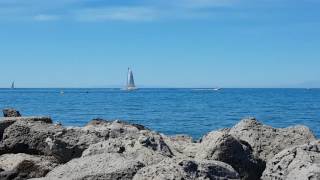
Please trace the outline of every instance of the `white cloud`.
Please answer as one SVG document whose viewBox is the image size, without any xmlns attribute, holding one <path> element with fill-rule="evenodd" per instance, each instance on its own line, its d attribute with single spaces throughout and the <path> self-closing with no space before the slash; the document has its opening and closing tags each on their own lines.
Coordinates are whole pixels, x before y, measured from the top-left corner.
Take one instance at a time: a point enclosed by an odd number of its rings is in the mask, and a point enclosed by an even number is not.
<svg viewBox="0 0 320 180">
<path fill-rule="evenodd" d="M 76 20 L 81 21 L 150 21 L 156 18 L 157 18 L 158 15 L 155 9 L 148 7 L 131 7 L 127 6 L 129 7 L 109 7 L 103 8 L 81 9 L 74 12 L 74 16 Z"/>
<path fill-rule="evenodd" d="M 176 0 L 172 2 L 175 2 L 178 6 L 178 4 L 183 7 L 190 8 L 204 8 L 221 7 L 228 7 L 233 5 L 240 0 Z"/>
<path fill-rule="evenodd" d="M 52 15 L 40 14 L 33 17 L 33 19 L 37 21 L 51 21 L 58 20 L 59 18 L 59 16 L 57 15 Z"/>
<path fill-rule="evenodd" d="M 216 14 L 214 12 L 216 8 L 225 7 L 229 7 L 239 1 L 246 1 L 244 0 L 138 0 L 133 3 L 116 2 L 104 1 L 82 0 L 58 0 L 54 1 L 32 0 L 27 1 L 23 0 L 0 0 L 0 5 L 2 10 L 12 10 L 10 11 L 4 11 L 0 12 L 0 19 L 27 19 L 35 21 L 48 21 L 61 20 L 92 21 L 151 21 L 165 19 L 184 19 L 212 17 L 216 18 Z"/>
</svg>

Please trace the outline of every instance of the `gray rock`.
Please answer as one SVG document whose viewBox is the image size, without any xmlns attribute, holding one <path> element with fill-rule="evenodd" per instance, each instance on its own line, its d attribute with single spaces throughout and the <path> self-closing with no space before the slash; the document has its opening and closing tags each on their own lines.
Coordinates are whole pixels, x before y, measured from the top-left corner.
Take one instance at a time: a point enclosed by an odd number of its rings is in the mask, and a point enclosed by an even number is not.
<svg viewBox="0 0 320 180">
<path fill-rule="evenodd" d="M 194 144 L 192 137 L 185 135 L 168 136 L 162 135 L 163 138 L 165 142 L 169 147 L 175 156 L 178 156 L 185 155 L 188 157 L 193 156 L 191 155 L 187 155 L 188 153 L 186 149 Z"/>
<path fill-rule="evenodd" d="M 200 159 L 215 160 L 224 162 L 232 166 L 240 175 L 242 179 L 251 179 L 255 180 L 260 178 L 265 167 L 265 165 L 263 161 L 257 158 L 252 154 L 252 150 L 250 145 L 235 138 L 224 131 L 215 131 L 217 132 L 212 132 L 205 137 L 203 139 L 199 146 L 198 151 L 196 155 L 196 159 Z"/>
<path fill-rule="evenodd" d="M 140 136 L 138 138 L 139 144 L 144 147 L 151 149 L 158 152 L 163 155 L 170 157 L 174 156 L 171 150 L 167 144 L 165 142 L 163 138 L 160 134 L 153 132 L 145 130 L 144 130 L 140 132 Z"/>
<path fill-rule="evenodd" d="M 274 180 L 278 179 L 285 180 L 320 180 L 320 141 L 318 140 L 310 143 L 289 148 L 282 151 L 276 155 L 269 161 L 268 161 L 266 169 L 263 174 L 262 179 L 265 180 Z"/>
<path fill-rule="evenodd" d="M 240 139 L 249 143 L 253 149 L 256 155 L 265 161 L 271 159 L 274 155 L 278 153 L 284 149 L 297 145 L 301 145 L 315 140 L 315 136 L 313 134 L 310 129 L 304 126 L 297 126 L 286 128 L 273 128 L 269 126 L 264 125 L 253 118 L 249 119 L 245 119 L 240 122 L 232 128 L 229 133 L 235 137 Z"/>
<path fill-rule="evenodd" d="M 88 127 L 89 126 L 94 126 L 109 125 L 113 123 L 116 123 L 121 124 L 128 127 L 131 126 L 132 126 L 138 129 L 139 130 L 150 130 L 148 129 L 142 125 L 132 123 L 128 123 L 128 122 L 118 120 L 114 121 L 112 121 L 101 119 L 97 118 L 99 119 L 94 119 L 89 122 L 88 122 L 86 126 Z"/>
<path fill-rule="evenodd" d="M 8 153 L 19 153 L 36 154 L 34 155 L 41 154 L 46 154 L 50 155 L 48 146 L 46 142 L 46 138 L 50 136 L 54 136 L 58 132 L 63 132 L 63 127 L 57 127 L 51 124 L 46 123 L 39 121 L 16 121 L 16 122 L 4 130 L 3 139 L 1 145 L 0 152 L 1 154 Z"/>
<path fill-rule="evenodd" d="M 3 118 L 0 118 L 0 139 L 1 141 L 3 136 L 4 130 L 17 121 L 39 121 L 48 123 L 52 123 L 52 121 L 50 117 L 7 117 Z"/>
<path fill-rule="evenodd" d="M 0 123 L 0 142 L 2 140 L 3 136 L 3 134 L 6 128 L 7 128 L 11 125 L 17 121 L 14 120 L 1 120 Z"/>
<path fill-rule="evenodd" d="M 0 147 L 0 154 L 9 153 L 19 153 L 36 154 L 52 156 L 56 157 L 62 164 L 74 158 L 80 157 L 83 151 L 93 144 L 112 138 L 116 138 L 129 137 L 138 139 L 139 137 L 143 138 L 143 133 L 150 133 L 146 130 L 141 130 L 137 127 L 129 124 L 117 121 L 111 122 L 104 121 L 99 124 L 90 124 L 83 128 L 65 128 L 61 126 L 47 123 L 40 121 L 17 121 L 5 129 L 3 136 L 3 140 Z M 141 140 L 144 144 L 150 148 L 161 149 L 161 152 L 170 153 L 168 149 L 162 141 L 160 136 L 148 136 Z M 167 148 L 168 152 L 165 152 Z"/>
<path fill-rule="evenodd" d="M 0 168 L 4 171 L 0 172 L 0 179 L 4 180 L 8 179 L 21 179 L 34 178 L 43 177 L 50 171 L 57 166 L 58 166 L 57 160 L 55 158 L 51 157 L 40 156 L 36 156 L 24 154 L 7 154 L 0 156 Z"/>
<path fill-rule="evenodd" d="M 45 155 L 53 156 L 57 158 L 61 162 L 66 162 L 73 158 L 80 157 L 83 151 L 90 145 L 106 139 L 105 137 L 99 135 L 99 133 L 87 131 L 83 131 L 81 128 L 70 129 L 55 125 L 37 121 L 17 121 L 6 129 L 3 136 L 3 140 L 1 146 L 1 154 L 8 153 L 21 153 Z"/>
<path fill-rule="evenodd" d="M 23 117 L 4 117 L 0 118 L 0 121 L 14 121 L 12 122 L 21 121 L 38 121 L 48 123 L 52 123 L 52 119 L 50 117 L 44 116 L 25 116 Z"/>
<path fill-rule="evenodd" d="M 115 121 L 108 121 L 99 119 L 95 119 L 91 121 L 82 129 L 84 130 L 96 132 L 98 132 L 102 134 L 104 133 L 105 135 L 111 138 L 126 137 L 135 137 L 139 136 L 140 131 L 146 129 L 142 126 L 133 124 L 129 124 L 129 123 L 117 120 Z"/>
<path fill-rule="evenodd" d="M 203 179 L 218 179 L 216 180 L 223 179 L 240 179 L 238 174 L 231 166 L 219 161 L 211 161 L 205 160 L 201 161 L 197 161 L 190 159 L 183 159 L 176 158 L 172 159 L 166 159 L 157 164 L 150 166 L 145 167 L 139 170 L 133 179 L 136 180 L 147 180 L 151 179 L 156 180 L 167 180 L 186 179 L 190 180 Z"/>
<path fill-rule="evenodd" d="M 3 109 L 3 116 L 6 117 L 21 117 L 21 116 L 20 112 L 14 109 L 10 108 L 6 109 Z"/>
<path fill-rule="evenodd" d="M 56 168 L 47 174 L 46 178 L 41 178 L 44 180 L 48 179 L 48 180 L 61 178 L 62 179 L 75 179 L 79 180 L 98 179 L 112 180 L 116 179 L 127 180 L 131 180 L 138 170 L 145 166 L 142 163 L 134 159 L 130 159 L 118 153 L 107 153 L 105 154 L 101 154 L 83 157 L 71 160 L 67 163 Z"/>
<path fill-rule="evenodd" d="M 162 138 L 160 134 L 148 131 L 141 131 L 141 135 L 137 138 L 128 137 L 122 138 L 111 138 L 105 141 L 97 143 L 92 145 L 87 149 L 83 152 L 82 157 L 100 154 L 111 153 L 118 153 L 122 154 L 126 157 L 133 157 L 141 162 L 146 165 L 149 165 L 157 163 L 166 158 L 172 157 L 173 155 L 169 147 L 165 143 Z"/>
</svg>

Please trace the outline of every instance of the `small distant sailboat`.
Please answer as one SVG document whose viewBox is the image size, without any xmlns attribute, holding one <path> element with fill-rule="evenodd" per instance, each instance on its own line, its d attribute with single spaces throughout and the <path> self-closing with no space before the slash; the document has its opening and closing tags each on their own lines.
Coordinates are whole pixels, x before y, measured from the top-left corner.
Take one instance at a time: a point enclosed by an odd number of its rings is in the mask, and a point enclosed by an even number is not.
<svg viewBox="0 0 320 180">
<path fill-rule="evenodd" d="M 123 89 L 127 91 L 132 91 L 137 89 L 135 85 L 135 83 L 133 73 L 131 69 L 129 68 L 128 67 L 127 82 L 126 87 Z"/>
<path fill-rule="evenodd" d="M 13 81 L 11 85 L 11 89 L 15 89 L 15 82 Z"/>
<path fill-rule="evenodd" d="M 220 91 L 222 89 L 220 88 L 215 88 L 212 90 L 216 91 Z"/>
</svg>

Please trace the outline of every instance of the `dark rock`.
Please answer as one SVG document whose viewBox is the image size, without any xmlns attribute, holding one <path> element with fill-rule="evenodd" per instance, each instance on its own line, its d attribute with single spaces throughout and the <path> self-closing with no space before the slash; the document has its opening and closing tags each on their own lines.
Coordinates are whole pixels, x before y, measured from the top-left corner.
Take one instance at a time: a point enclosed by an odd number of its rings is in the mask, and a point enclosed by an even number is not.
<svg viewBox="0 0 320 180">
<path fill-rule="evenodd" d="M 49 147 L 45 140 L 49 137 L 53 137 L 56 133 L 64 131 L 62 127 L 57 127 L 51 124 L 46 123 L 41 121 L 16 121 L 16 122 L 4 130 L 3 139 L 1 145 L 0 152 L 1 154 L 8 153 L 24 153 L 38 155 L 45 154 L 50 155 Z"/>
<path fill-rule="evenodd" d="M 14 120 L 1 120 L 0 123 L 0 142 L 2 140 L 3 136 L 3 134 L 6 128 L 7 128 L 11 125 L 17 121 Z"/>
<path fill-rule="evenodd" d="M 70 160 L 81 156 L 83 151 L 93 144 L 112 138 L 130 137 L 138 139 L 142 135 L 139 129 L 134 126 L 117 122 L 108 123 L 108 122 L 97 125 L 89 125 L 83 128 L 65 128 L 61 126 L 47 123 L 40 121 L 35 121 L 34 119 L 31 121 L 17 121 L 13 124 L 5 129 L 3 136 L 3 140 L 0 147 L 0 154 L 9 153 L 23 153 L 39 155 L 47 155 L 56 157 L 62 163 L 68 162 Z M 149 143 L 144 146 L 153 146 L 152 148 L 166 149 L 166 146 L 162 143 L 160 135 L 152 137 L 160 139 L 150 139 Z M 153 144 L 153 141 L 159 141 L 159 143 Z M 160 145 L 156 147 L 155 145 Z"/>
<path fill-rule="evenodd" d="M 141 135 L 139 136 L 138 141 L 142 146 L 159 152 L 159 153 L 169 157 L 171 157 L 174 155 L 169 147 L 165 142 L 163 138 L 160 134 L 157 133 L 144 130 L 145 131 L 141 131 Z"/>
<path fill-rule="evenodd" d="M 90 145 L 106 139 L 106 137 L 102 136 L 98 133 L 94 132 L 84 131 L 80 128 L 76 129 L 70 129 L 55 125 L 37 121 L 18 121 L 6 129 L 3 136 L 3 140 L 1 146 L 1 154 L 8 153 L 24 153 L 38 155 L 46 155 L 53 156 L 60 160 L 60 162 L 67 162 L 73 158 L 80 157 L 83 151 Z"/>
<path fill-rule="evenodd" d="M 231 166 L 219 161 L 210 161 L 206 160 L 198 161 L 190 159 L 180 159 L 175 158 L 173 159 L 166 159 L 157 164 L 150 166 L 145 167 L 140 170 L 136 174 L 133 179 L 136 180 L 147 180 L 151 179 L 164 180 L 172 180 L 183 179 L 187 180 L 206 179 L 240 179 L 238 174 Z"/>
<path fill-rule="evenodd" d="M 255 154 L 265 161 L 271 159 L 274 155 L 278 153 L 284 149 L 298 145 L 308 143 L 315 140 L 315 136 L 313 134 L 310 129 L 304 126 L 297 126 L 286 128 L 273 128 L 269 126 L 264 125 L 253 118 L 249 119 L 245 119 L 240 122 L 232 128 L 229 133 L 231 135 L 249 143 L 253 149 Z"/>
<path fill-rule="evenodd" d="M 320 180 L 320 141 L 318 140 L 310 143 L 289 148 L 282 151 L 276 155 L 270 160 L 268 161 L 266 169 L 263 174 L 262 179 L 265 180 L 283 179 L 290 180 Z"/>
<path fill-rule="evenodd" d="M 3 112 L 3 116 L 6 117 L 21 117 L 21 116 L 20 112 L 14 109 L 10 108 L 6 109 L 4 109 Z"/>
<path fill-rule="evenodd" d="M 196 155 L 196 159 L 200 159 L 215 160 L 224 162 L 232 166 L 240 175 L 241 179 L 249 180 L 250 179 L 254 180 L 260 178 L 265 167 L 265 165 L 263 161 L 253 155 L 251 147 L 246 143 L 244 143 L 230 135 L 226 132 L 220 131 L 216 131 L 218 132 L 213 132 L 204 137 L 201 143 L 198 148 L 198 151 Z"/>
</svg>

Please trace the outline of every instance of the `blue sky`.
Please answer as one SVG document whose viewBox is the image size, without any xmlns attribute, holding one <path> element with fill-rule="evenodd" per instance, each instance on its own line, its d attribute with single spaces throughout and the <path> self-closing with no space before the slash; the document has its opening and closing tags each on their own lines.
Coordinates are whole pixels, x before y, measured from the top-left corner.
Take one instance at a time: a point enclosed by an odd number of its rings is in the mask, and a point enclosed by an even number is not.
<svg viewBox="0 0 320 180">
<path fill-rule="evenodd" d="M 133 67 L 137 84 L 144 87 L 302 87 L 320 87 L 320 0 L 262 0 L 258 1 L 248 0 L 106 0 L 57 0 L 53 1 L 41 0 L 0 0 L 0 87 L 8 87 L 13 79 L 19 87 L 119 87 L 124 84 L 126 76 L 126 70 L 128 66 Z"/>
</svg>

